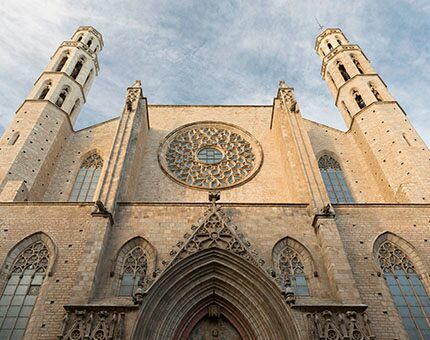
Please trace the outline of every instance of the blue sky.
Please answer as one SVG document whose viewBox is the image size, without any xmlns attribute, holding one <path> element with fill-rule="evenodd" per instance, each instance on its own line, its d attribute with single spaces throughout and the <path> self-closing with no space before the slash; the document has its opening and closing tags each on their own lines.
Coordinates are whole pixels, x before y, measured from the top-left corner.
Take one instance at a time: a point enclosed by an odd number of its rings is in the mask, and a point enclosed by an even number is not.
<svg viewBox="0 0 430 340">
<path fill-rule="evenodd" d="M 302 114 L 307 118 L 344 130 L 345 126 L 326 85 L 319 75 L 321 62 L 313 49 L 315 38 L 319 32 L 314 16 L 326 27 L 340 27 L 352 43 L 360 45 L 426 143 L 430 145 L 430 117 L 428 99 L 430 95 L 430 0 L 313 1 L 309 0 L 217 1 L 190 0 L 178 1 L 155 0 L 135 1 L 3 0 L 0 10 L 0 135 L 61 42 L 68 39 L 79 25 L 92 25 L 104 35 L 105 47 L 99 57 L 101 71 L 96 79 L 76 125 L 77 129 L 120 115 L 127 86 L 140 79 L 149 104 L 260 104 L 271 105 L 281 78 L 295 88 Z"/>
</svg>

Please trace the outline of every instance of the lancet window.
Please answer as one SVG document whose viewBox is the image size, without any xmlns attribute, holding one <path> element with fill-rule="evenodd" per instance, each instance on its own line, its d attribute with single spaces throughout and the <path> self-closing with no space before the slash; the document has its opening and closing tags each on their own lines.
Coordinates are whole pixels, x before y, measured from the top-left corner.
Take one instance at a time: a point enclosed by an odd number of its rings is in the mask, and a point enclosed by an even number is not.
<svg viewBox="0 0 430 340">
<path fill-rule="evenodd" d="M 356 91 L 356 90 L 352 92 L 353 97 L 360 109 L 362 109 L 366 107 L 364 100 L 360 94 Z"/>
<path fill-rule="evenodd" d="M 44 100 L 46 97 L 49 91 L 51 86 L 51 82 L 50 81 L 46 83 L 38 98 L 40 100 Z"/>
<path fill-rule="evenodd" d="M 56 70 L 56 72 L 61 72 L 68 59 L 68 55 L 66 55 L 68 54 L 64 55 L 57 67 Z"/>
<path fill-rule="evenodd" d="M 430 339 L 430 299 L 426 292 L 420 277 L 415 270 L 414 265 L 403 251 L 390 241 L 386 241 L 379 246 L 377 257 L 379 264 L 401 319 L 408 334 L 411 339 Z"/>
<path fill-rule="evenodd" d="M 84 62 L 84 58 L 82 57 L 81 57 L 76 64 L 72 72 L 71 77 L 74 79 L 76 79 L 78 76 L 82 68 Z"/>
<path fill-rule="evenodd" d="M 351 59 L 352 57 L 353 62 L 360 74 L 364 74 L 364 73 L 363 69 L 361 65 L 357 59 L 354 55 L 351 55 Z"/>
<path fill-rule="evenodd" d="M 103 161 L 101 157 L 97 154 L 93 154 L 83 161 L 75 181 L 69 201 L 80 201 L 78 202 L 92 201 L 94 196 L 95 191 L 97 187 L 103 165 Z"/>
<path fill-rule="evenodd" d="M 38 241 L 31 244 L 19 254 L 12 267 L 10 275 L 0 300 L 0 339 L 22 339 L 31 313 L 44 279 L 49 263 L 49 252 L 47 247 L 42 241 Z"/>
<path fill-rule="evenodd" d="M 136 246 L 128 252 L 125 258 L 122 269 L 121 278 L 120 288 L 119 293 L 120 296 L 132 296 L 138 286 L 139 281 L 145 279 L 146 274 L 148 265 L 147 258 L 147 254 L 141 246 Z"/>
<path fill-rule="evenodd" d="M 380 94 L 375 87 L 374 84 L 370 83 L 369 82 L 369 86 L 373 94 L 377 100 L 378 101 L 383 101 L 383 100 Z"/>
<path fill-rule="evenodd" d="M 354 202 L 351 194 L 345 179 L 340 164 L 336 160 L 331 157 L 327 155 L 321 156 L 318 161 L 319 168 L 331 203 L 350 203 Z"/>
<path fill-rule="evenodd" d="M 308 286 L 304 271 L 304 267 L 298 253 L 290 247 L 286 246 L 280 254 L 278 263 L 282 279 L 284 283 L 288 282 L 290 283 L 295 295 L 300 296 L 309 296 L 309 291 Z"/>
<path fill-rule="evenodd" d="M 349 80 L 350 78 L 350 77 L 347 71 L 346 70 L 346 69 L 342 63 L 338 62 L 337 67 L 338 65 L 338 69 L 342 76 L 345 81 Z"/>
<path fill-rule="evenodd" d="M 65 101 L 69 93 L 69 89 L 66 87 L 67 88 L 63 88 L 58 97 L 56 103 L 57 106 L 61 108 Z"/>
</svg>

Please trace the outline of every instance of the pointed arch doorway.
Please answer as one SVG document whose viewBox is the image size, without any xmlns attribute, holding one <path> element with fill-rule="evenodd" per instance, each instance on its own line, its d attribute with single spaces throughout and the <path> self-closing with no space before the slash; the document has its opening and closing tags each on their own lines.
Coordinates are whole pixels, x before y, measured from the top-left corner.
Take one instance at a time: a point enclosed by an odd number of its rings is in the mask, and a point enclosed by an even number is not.
<svg viewBox="0 0 430 340">
<path fill-rule="evenodd" d="M 261 269 L 242 258 L 228 251 L 216 248 L 209 248 L 183 259 L 167 269 L 153 285 L 144 299 L 133 332 L 133 339 L 161 339 L 165 340 L 182 339 L 234 339 L 248 340 L 261 339 L 299 339 L 296 322 L 290 309 L 285 302 L 278 287 Z"/>
</svg>

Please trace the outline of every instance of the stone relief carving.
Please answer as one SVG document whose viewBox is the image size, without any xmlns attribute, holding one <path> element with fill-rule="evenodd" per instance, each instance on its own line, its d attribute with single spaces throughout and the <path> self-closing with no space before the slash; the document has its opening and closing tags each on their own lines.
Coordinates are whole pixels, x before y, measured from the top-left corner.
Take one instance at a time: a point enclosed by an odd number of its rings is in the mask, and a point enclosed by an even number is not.
<svg viewBox="0 0 430 340">
<path fill-rule="evenodd" d="M 62 335 L 58 336 L 58 340 L 82 340 L 86 339 L 90 340 L 99 340 L 124 339 L 124 324 L 125 314 L 124 312 L 110 311 L 102 309 L 97 309 L 95 310 L 82 310 L 68 311 L 65 315 L 63 321 L 63 328 Z"/>
<path fill-rule="evenodd" d="M 246 132 L 234 126 L 217 122 L 200 122 L 185 126 L 172 132 L 161 146 L 159 154 L 159 161 L 163 170 L 176 181 L 187 186 L 203 189 L 223 189 L 239 185 L 252 178 L 258 171 L 261 165 L 263 157 L 261 147 L 255 138 Z M 201 155 L 207 156 L 208 152 L 213 157 L 206 161 Z"/>
<path fill-rule="evenodd" d="M 308 313 L 307 316 L 309 323 L 309 327 L 311 334 L 311 339 L 320 340 L 366 340 L 375 339 L 375 336 L 373 336 L 370 328 L 370 321 L 365 313 L 358 313 L 354 311 L 348 311 L 345 313 L 326 311 L 312 313 Z"/>
</svg>

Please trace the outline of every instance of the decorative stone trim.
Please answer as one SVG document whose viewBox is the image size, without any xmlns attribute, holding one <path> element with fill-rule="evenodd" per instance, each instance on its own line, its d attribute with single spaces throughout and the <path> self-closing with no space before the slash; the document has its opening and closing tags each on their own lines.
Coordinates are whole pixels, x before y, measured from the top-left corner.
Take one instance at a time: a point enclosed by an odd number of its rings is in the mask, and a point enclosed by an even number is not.
<svg viewBox="0 0 430 340">
<path fill-rule="evenodd" d="M 126 313 L 135 310 L 136 307 L 132 306 L 89 305 L 71 306 L 65 305 L 66 312 L 63 319 L 63 324 L 62 333 L 56 338 L 59 340 L 76 340 L 91 339 L 103 340 L 114 339 L 121 340 L 125 338 L 125 317 Z"/>
<path fill-rule="evenodd" d="M 353 311 L 340 312 L 325 310 L 324 311 L 305 314 L 309 324 L 309 339 L 322 340 L 368 340 L 375 339 L 370 328 L 370 321 L 367 316 L 366 313 Z"/>
</svg>

